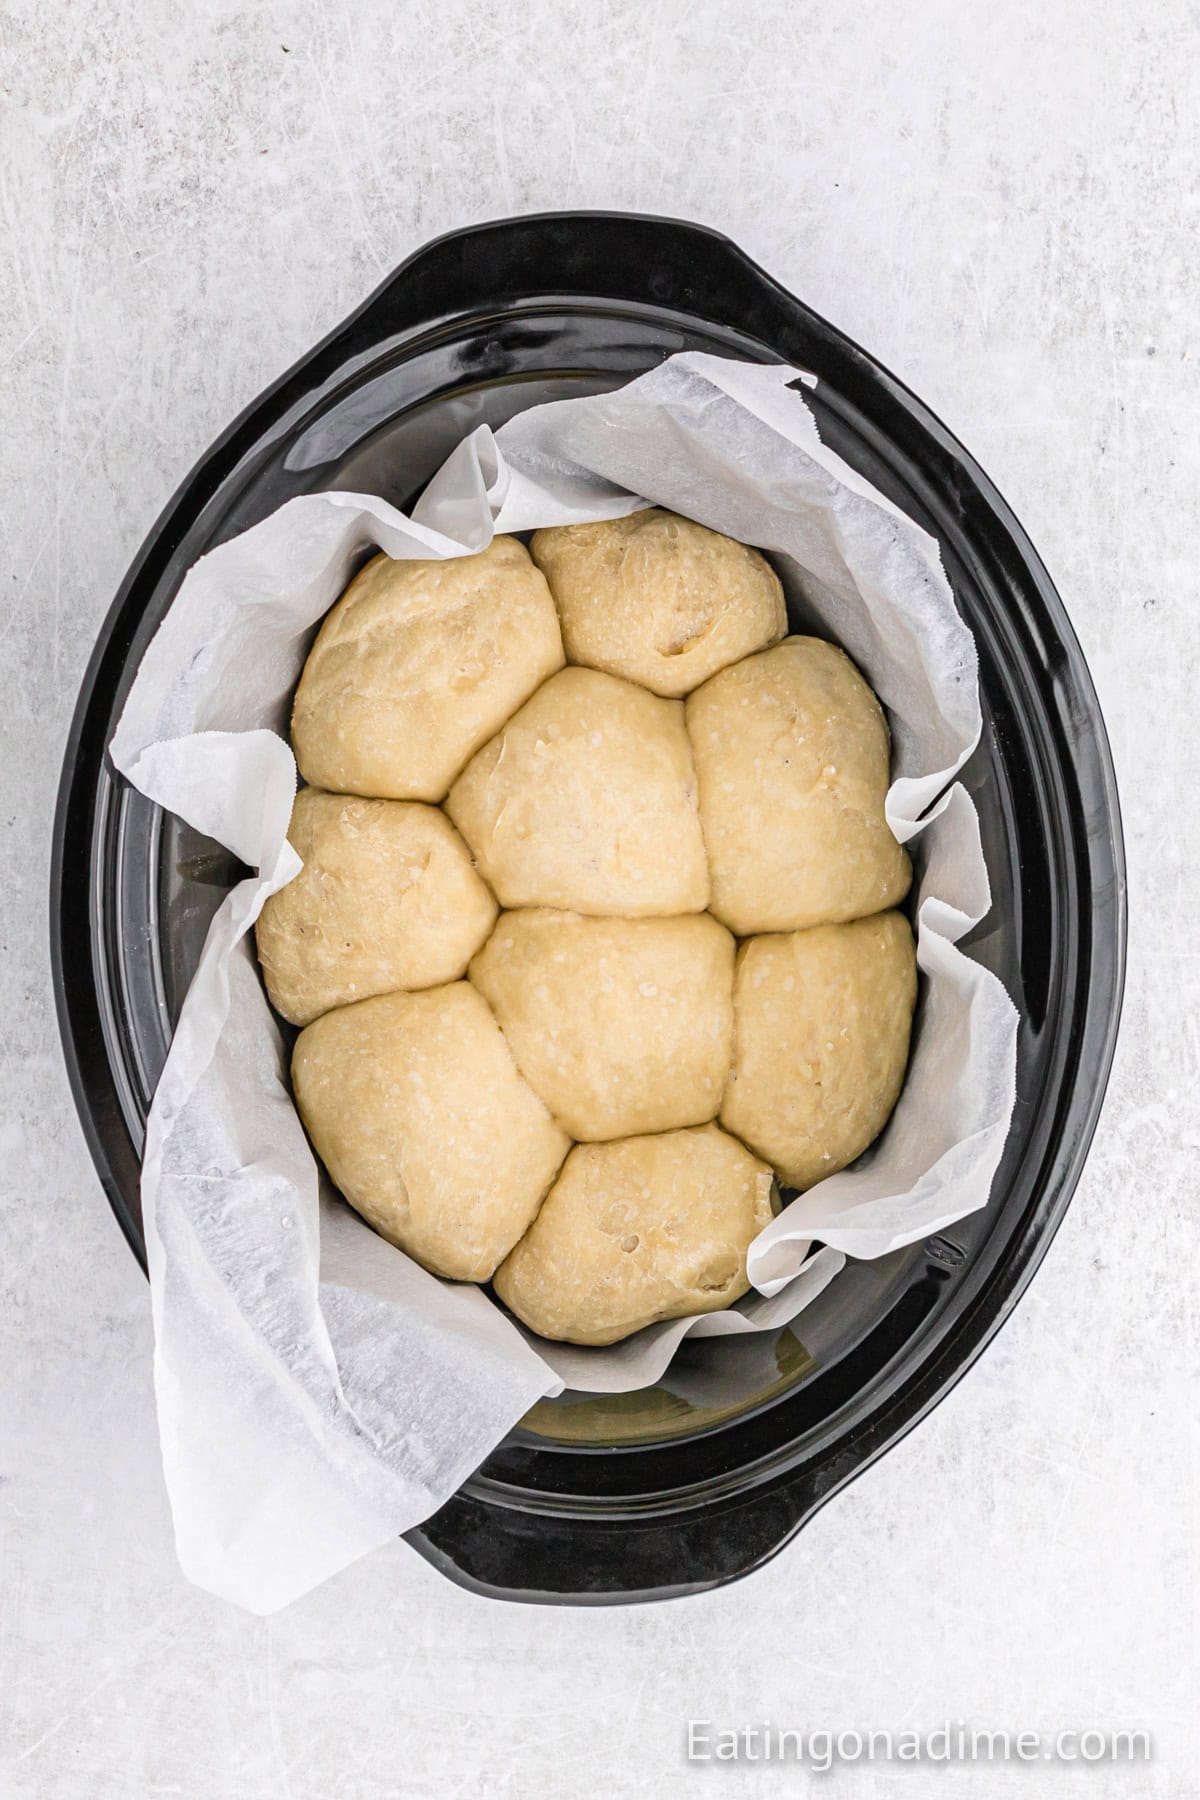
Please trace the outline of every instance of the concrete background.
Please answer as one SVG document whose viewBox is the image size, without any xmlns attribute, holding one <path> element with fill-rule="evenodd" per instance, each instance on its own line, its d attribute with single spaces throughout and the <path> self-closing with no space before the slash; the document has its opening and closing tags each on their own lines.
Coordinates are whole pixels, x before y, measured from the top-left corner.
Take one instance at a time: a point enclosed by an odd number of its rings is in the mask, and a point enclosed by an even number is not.
<svg viewBox="0 0 1200 1800">
<path fill-rule="evenodd" d="M 1200 1169 L 1200 955 L 1195 913 L 1200 468 L 1196 235 L 1200 220 L 1200 9 L 1181 0 L 814 5 L 812 0 L 493 5 L 367 0 L 355 5 L 9 0 L 0 18 L 0 805 L 6 896 L 0 915 L 0 1793 L 24 1796 L 559 1797 L 830 1791 L 877 1797 L 928 1793 L 929 1769 L 856 1767 L 825 1778 L 779 1769 L 686 1766 L 685 1721 L 931 1729 L 943 1720 L 1025 1729 L 1144 1727 L 1156 1740 L 1150 1767 L 954 1768 L 957 1794 L 1198 1795 L 1196 1194 Z M 1126 1021 L 1105 1117 L 1077 1200 L 1031 1292 L 993 1349 L 929 1421 L 823 1513 L 781 1560 L 732 1590 L 650 1609 L 542 1610 L 486 1602 L 455 1590 L 398 1543 L 270 1621 L 248 1618 L 188 1586 L 176 1569 L 156 1447 L 147 1289 L 108 1215 L 66 1092 L 49 988 L 45 919 L 51 813 L 67 722 L 92 641 L 123 571 L 167 495 L 225 421 L 426 237 L 469 220 L 559 206 L 654 210 L 712 222 L 893 368 L 965 439 L 1014 505 L 1061 587 L 1097 679 L 1118 758 L 1127 825 L 1133 924 Z"/>
</svg>

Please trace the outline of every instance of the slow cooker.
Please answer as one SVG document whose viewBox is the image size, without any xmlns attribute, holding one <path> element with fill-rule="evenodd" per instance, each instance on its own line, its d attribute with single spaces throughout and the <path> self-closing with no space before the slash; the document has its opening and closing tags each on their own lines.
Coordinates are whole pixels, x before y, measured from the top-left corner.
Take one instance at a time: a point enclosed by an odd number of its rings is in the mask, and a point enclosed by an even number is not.
<svg viewBox="0 0 1200 1800">
<path fill-rule="evenodd" d="M 780 1549 L 829 1498 L 921 1419 L 975 1359 L 1015 1306 L 1045 1252 L 1075 1189 L 1100 1109 L 1118 1025 L 1125 953 L 1124 858 L 1114 771 L 1094 688 L 1060 599 L 1020 525 L 968 452 L 895 377 L 715 232 L 686 222 L 610 213 L 558 213 L 493 222 L 444 236 L 403 263 L 358 310 L 253 402 L 203 456 L 156 522 L 115 599 L 88 667 L 69 736 L 56 818 L 51 897 L 54 980 L 67 1067 L 92 1156 L 119 1226 L 145 1264 L 137 1182 L 147 1112 L 209 920 L 240 870 L 230 855 L 151 803 L 115 773 L 105 754 L 136 665 L 192 562 L 294 496 L 319 489 L 367 490 L 406 508 L 464 434 L 542 401 L 610 390 L 681 349 L 797 365 L 818 377 L 809 399 L 825 441 L 938 539 L 955 596 L 979 647 L 984 735 L 963 776 L 978 811 L 993 893 L 992 911 L 963 947 L 1000 976 L 1020 1011 L 1017 1108 L 989 1205 L 942 1234 L 873 1262 L 852 1263 L 792 1325 L 753 1337 L 687 1342 L 657 1386 L 622 1396 L 568 1394 L 538 1405 L 410 1542 L 456 1582 L 507 1599 L 596 1603 L 649 1599 L 706 1589 L 744 1574 Z"/>
</svg>

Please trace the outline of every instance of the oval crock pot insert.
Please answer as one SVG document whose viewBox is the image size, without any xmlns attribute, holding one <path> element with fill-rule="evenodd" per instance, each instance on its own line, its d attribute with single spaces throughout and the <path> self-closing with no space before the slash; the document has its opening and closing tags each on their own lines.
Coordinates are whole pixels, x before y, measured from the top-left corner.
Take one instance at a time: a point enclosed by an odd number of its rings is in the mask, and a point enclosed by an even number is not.
<svg viewBox="0 0 1200 1800">
<path fill-rule="evenodd" d="M 682 348 L 800 365 L 819 376 L 809 400 L 825 442 L 938 538 L 952 587 L 979 646 L 984 735 L 962 778 L 976 804 L 993 892 L 993 910 L 962 946 L 1002 978 L 1021 1013 L 1016 1114 L 990 1205 L 936 1238 L 870 1263 L 852 1263 L 791 1326 L 747 1338 L 687 1341 L 658 1385 L 626 1396 L 567 1395 L 539 1403 L 455 1500 L 413 1540 L 457 1578 L 511 1592 L 511 1567 L 478 1545 L 480 1523 L 520 1539 L 520 1591 L 589 1598 L 708 1585 L 748 1567 L 942 1393 L 1013 1304 L 1067 1203 L 1094 1120 L 1115 1034 L 1123 944 L 1123 893 L 1115 789 L 1095 695 L 1056 594 L 1004 504 L 942 427 L 887 374 L 715 235 L 671 222 L 569 215 L 505 222 L 430 245 L 243 416 L 182 488 L 134 566 L 88 673 L 64 779 L 56 858 L 57 956 L 65 1041 L 85 1124 L 117 1215 L 142 1259 L 135 1176 L 147 1109 L 211 916 L 240 871 L 229 854 L 135 792 L 99 760 L 140 654 L 193 560 L 297 494 L 322 489 L 369 491 L 407 507 L 456 443 L 482 421 L 495 426 L 531 404 L 613 388 Z M 557 1581 L 537 1566 L 551 1516 L 594 1514 L 595 1522 L 720 1507 L 732 1492 L 759 1493 L 763 1532 L 710 1557 L 691 1546 L 692 1578 L 665 1579 L 666 1541 L 647 1553 L 648 1576 L 607 1565 Z M 453 284 L 469 243 L 501 264 L 494 296 L 458 311 Z M 395 330 L 395 290 L 422 270 L 445 304 L 425 302 L 419 329 Z M 69 865 L 87 846 L 87 945 Z M 761 1497 L 798 1472 L 809 1477 L 786 1504 L 764 1508 Z M 223 446 L 235 452 L 217 481 L 202 479 Z M 512 238 L 544 244 L 542 258 L 514 255 Z M 560 280 L 530 288 L 537 266 Z M 563 295 L 568 270 L 587 290 Z"/>
</svg>

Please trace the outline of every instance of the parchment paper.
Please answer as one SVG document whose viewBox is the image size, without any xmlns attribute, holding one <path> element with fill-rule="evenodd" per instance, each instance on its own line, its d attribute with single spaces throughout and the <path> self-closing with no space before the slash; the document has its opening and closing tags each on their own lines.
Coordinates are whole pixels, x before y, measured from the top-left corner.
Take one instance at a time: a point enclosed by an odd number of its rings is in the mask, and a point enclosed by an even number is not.
<svg viewBox="0 0 1200 1800">
<path fill-rule="evenodd" d="M 794 369 L 684 354 L 612 394 L 541 405 L 493 433 L 482 426 L 451 455 L 409 517 L 371 496 L 337 493 L 301 497 L 194 565 L 145 656 L 111 747 L 113 761 L 140 790 L 258 870 L 229 893 L 213 923 L 150 1114 L 141 1182 L 156 1335 L 156 1389 L 165 1470 L 182 1566 L 194 1582 L 260 1613 L 272 1611 L 434 1512 L 539 1397 L 562 1388 L 625 1391 L 657 1380 L 682 1337 L 756 1331 L 791 1320 L 838 1274 L 846 1255 L 871 1258 L 931 1234 L 986 1203 L 1014 1104 L 1016 1013 L 997 978 L 955 947 L 990 904 L 974 806 L 953 779 L 978 740 L 980 718 L 974 643 L 956 611 L 934 541 L 822 445 Z M 811 626 L 845 646 L 889 709 L 896 753 L 887 816 L 898 838 L 914 843 L 922 1006 L 906 1086 L 889 1127 L 869 1156 L 795 1200 L 756 1240 L 748 1262 L 755 1291 L 731 1311 L 657 1325 L 608 1350 L 551 1345 L 522 1332 L 475 1287 L 438 1281 L 379 1238 L 322 1184 L 288 1092 L 282 1045 L 257 973 L 251 928 L 264 901 L 301 867 L 285 836 L 297 777 L 285 735 L 288 704 L 315 626 L 368 553 L 442 558 L 482 550 L 494 532 L 617 516 L 652 502 L 768 550 Z"/>
</svg>

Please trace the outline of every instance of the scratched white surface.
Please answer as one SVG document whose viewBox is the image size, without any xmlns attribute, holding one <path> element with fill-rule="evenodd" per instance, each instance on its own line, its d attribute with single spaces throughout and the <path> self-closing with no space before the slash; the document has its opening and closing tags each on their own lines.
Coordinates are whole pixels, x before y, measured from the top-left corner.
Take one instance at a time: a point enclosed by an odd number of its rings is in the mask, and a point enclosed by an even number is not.
<svg viewBox="0 0 1200 1800">
<path fill-rule="evenodd" d="M 680 3 L 245 5 L 10 0 L 0 15 L 0 809 L 6 888 L 0 919 L 0 1231 L 0 1793 L 27 1796 L 527 1797 L 820 1791 L 821 1779 L 778 1770 L 686 1767 L 685 1720 L 843 1726 L 1146 1727 L 1157 1741 L 1150 1768 L 956 1768 L 958 1794 L 1198 1795 L 1196 1198 L 1200 1182 L 1200 955 L 1195 916 L 1200 461 L 1196 236 L 1200 221 L 1200 7 L 1163 0 L 1045 0 Z M 711 221 L 898 371 L 967 441 L 1016 507 L 1062 588 L 1101 690 L 1124 785 L 1133 914 L 1129 999 L 1112 1091 L 1084 1183 L 1035 1285 L 995 1347 L 926 1424 L 821 1514 L 792 1549 L 757 1577 L 717 1594 L 653 1608 L 588 1611 L 510 1607 L 461 1594 L 397 1544 L 272 1621 L 251 1620 L 188 1588 L 175 1568 L 153 1429 L 147 1291 L 107 1212 L 66 1093 L 50 996 L 44 922 L 51 812 L 66 723 L 94 636 L 128 560 L 180 476 L 229 418 L 422 239 L 463 221 L 561 205 L 645 209 Z M 828 1778 L 863 1799 L 929 1792 L 930 1772 L 907 1766 Z"/>
</svg>

